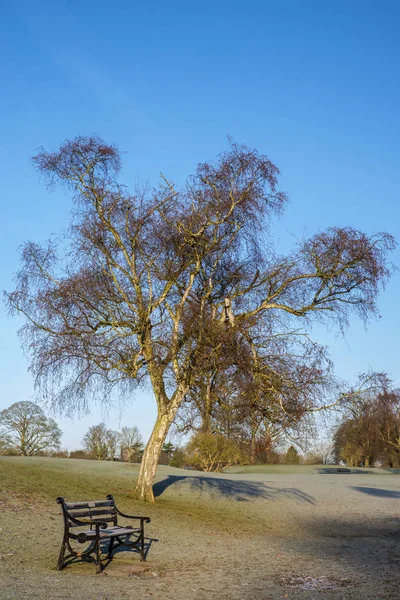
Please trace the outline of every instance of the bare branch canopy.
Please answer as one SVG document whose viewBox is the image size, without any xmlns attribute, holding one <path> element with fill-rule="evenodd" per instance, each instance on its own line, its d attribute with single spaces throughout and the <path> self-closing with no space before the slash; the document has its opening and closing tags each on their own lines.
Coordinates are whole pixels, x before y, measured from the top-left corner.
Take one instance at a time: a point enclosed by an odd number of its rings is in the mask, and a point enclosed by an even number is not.
<svg viewBox="0 0 400 600">
<path fill-rule="evenodd" d="M 288 197 L 278 189 L 279 170 L 262 154 L 234 143 L 212 163 L 201 164 L 181 189 L 164 177 L 158 188 L 130 194 L 117 179 L 122 161 L 118 149 L 95 137 L 80 137 L 64 143 L 57 152 L 40 151 L 32 161 L 51 186 L 62 184 L 74 195 L 75 209 L 69 229 L 57 245 L 53 240 L 42 246 L 28 241 L 22 249 L 22 267 L 17 275 L 15 290 L 5 295 L 11 312 L 26 316 L 21 338 L 31 354 L 31 366 L 38 386 L 63 408 L 80 408 L 101 385 L 104 393 L 118 384 L 149 382 L 158 406 L 158 418 L 145 450 L 136 490 L 139 497 L 153 501 L 152 484 L 160 452 L 170 426 L 208 356 L 229 335 L 236 348 L 244 348 L 242 357 L 256 350 L 267 374 L 279 368 L 279 361 L 267 363 L 276 339 L 289 331 L 306 330 L 312 318 L 333 319 L 344 328 L 352 311 L 365 320 L 377 313 L 377 294 L 391 273 L 385 257 L 396 245 L 389 233 L 367 235 L 352 228 L 330 228 L 301 243 L 288 257 L 278 256 L 271 248 L 271 220 L 283 211 Z"/>
</svg>

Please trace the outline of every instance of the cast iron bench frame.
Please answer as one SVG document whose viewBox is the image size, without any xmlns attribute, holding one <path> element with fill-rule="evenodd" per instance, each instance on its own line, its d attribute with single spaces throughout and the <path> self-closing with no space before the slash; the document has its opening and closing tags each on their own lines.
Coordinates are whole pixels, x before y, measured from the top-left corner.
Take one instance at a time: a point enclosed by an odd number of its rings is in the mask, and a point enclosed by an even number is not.
<svg viewBox="0 0 400 600">
<path fill-rule="evenodd" d="M 101 573 L 104 567 L 101 562 L 101 541 L 108 542 L 108 560 L 111 560 L 114 547 L 121 546 L 138 549 L 142 561 L 146 560 L 144 541 L 144 523 L 150 523 L 150 517 L 126 515 L 117 508 L 113 497 L 110 493 L 105 500 L 89 501 L 66 502 L 62 496 L 55 499 L 62 507 L 64 522 L 64 533 L 56 570 L 61 570 L 76 558 L 95 563 L 97 573 Z M 140 521 L 140 525 L 136 527 L 118 525 L 118 516 L 128 519 L 135 519 Z M 89 543 L 88 547 L 80 553 L 71 547 L 71 539 L 81 544 Z M 70 530 L 79 527 L 86 527 L 85 531 L 74 533 Z M 131 536 L 135 536 L 134 542 L 130 540 Z M 69 554 L 65 556 L 65 550 L 69 550 Z"/>
</svg>

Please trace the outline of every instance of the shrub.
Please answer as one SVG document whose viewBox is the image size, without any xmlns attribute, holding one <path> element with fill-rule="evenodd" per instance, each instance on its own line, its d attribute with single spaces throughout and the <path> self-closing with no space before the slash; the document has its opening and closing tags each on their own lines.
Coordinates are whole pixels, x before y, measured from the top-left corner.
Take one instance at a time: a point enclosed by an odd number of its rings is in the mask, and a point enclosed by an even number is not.
<svg viewBox="0 0 400 600">
<path fill-rule="evenodd" d="M 80 450 L 71 451 L 69 455 L 69 458 L 78 459 L 93 459 L 93 456 L 87 453 L 83 450 L 79 449 Z"/>
<path fill-rule="evenodd" d="M 185 461 L 187 465 L 200 470 L 209 472 L 212 471 L 219 471 L 228 466 L 239 464 L 243 464 L 246 460 L 240 448 L 237 443 L 224 437 L 223 435 L 210 433 L 197 433 L 190 440 L 186 448 Z"/>
<path fill-rule="evenodd" d="M 325 464 L 324 462 L 324 458 L 321 454 L 313 452 L 310 452 L 306 457 L 304 463 L 307 465 L 320 465 Z"/>
<path fill-rule="evenodd" d="M 300 463 L 300 458 L 298 452 L 294 447 L 295 446 L 290 446 L 286 454 L 285 460 L 285 464 L 291 464 L 291 465 Z"/>
<path fill-rule="evenodd" d="M 0 455 L 7 456 L 18 456 L 21 454 L 20 453 L 17 449 L 10 447 L 1 445 L 0 448 Z"/>
<path fill-rule="evenodd" d="M 57 458 L 69 458 L 69 453 L 67 449 L 63 449 L 59 451 L 51 454 L 52 457 Z"/>
<path fill-rule="evenodd" d="M 277 451 L 273 450 L 267 450 L 263 448 L 257 451 L 256 458 L 256 463 L 261 464 L 280 464 L 284 463 L 285 459 L 285 455 L 283 455 Z"/>
<path fill-rule="evenodd" d="M 181 468 L 184 466 L 185 462 L 185 453 L 183 449 L 179 448 L 175 448 L 169 463 L 169 467 L 170 466 L 177 468 Z"/>
</svg>

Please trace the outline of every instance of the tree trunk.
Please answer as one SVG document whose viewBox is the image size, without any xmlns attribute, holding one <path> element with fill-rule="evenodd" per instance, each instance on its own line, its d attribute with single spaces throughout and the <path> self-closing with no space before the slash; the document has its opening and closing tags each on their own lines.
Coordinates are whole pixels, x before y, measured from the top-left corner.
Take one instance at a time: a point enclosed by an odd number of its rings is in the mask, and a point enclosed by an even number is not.
<svg viewBox="0 0 400 600">
<path fill-rule="evenodd" d="M 256 462 L 257 451 L 256 444 L 256 436 L 258 428 L 254 415 L 252 415 L 251 422 L 251 454 L 250 461 L 253 466 Z"/>
<path fill-rule="evenodd" d="M 199 431 L 202 433 L 209 433 L 211 430 L 211 425 L 210 416 L 206 409 L 202 415 L 201 414 L 202 420 L 201 425 Z"/>
<path fill-rule="evenodd" d="M 141 463 L 139 474 L 134 492 L 137 499 L 154 503 L 153 483 L 163 445 L 170 427 L 177 411 L 177 407 L 170 407 L 162 412 L 159 408 L 156 422 L 151 435 L 144 451 Z"/>
<path fill-rule="evenodd" d="M 251 442 L 251 452 L 250 461 L 251 465 L 255 465 L 256 463 L 256 458 L 257 454 L 256 449 L 256 440 L 255 436 L 252 431 Z"/>
<path fill-rule="evenodd" d="M 212 410 L 211 393 L 211 389 L 212 385 L 211 382 L 211 378 L 209 378 L 208 382 L 207 382 L 204 395 L 204 402 L 202 402 L 203 399 L 200 399 L 201 408 L 200 411 L 202 420 L 200 430 L 201 433 L 209 433 L 211 430 L 211 414 Z"/>
</svg>

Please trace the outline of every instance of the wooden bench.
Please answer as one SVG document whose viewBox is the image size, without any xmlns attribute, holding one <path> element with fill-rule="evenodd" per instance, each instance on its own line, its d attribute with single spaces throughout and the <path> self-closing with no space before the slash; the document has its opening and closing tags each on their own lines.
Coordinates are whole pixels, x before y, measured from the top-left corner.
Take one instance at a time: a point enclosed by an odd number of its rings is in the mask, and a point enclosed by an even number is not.
<svg viewBox="0 0 400 600">
<path fill-rule="evenodd" d="M 101 562 L 101 544 L 106 545 L 107 558 L 111 561 L 114 548 L 121 546 L 138 549 L 142 561 L 146 560 L 144 541 L 144 523 L 150 523 L 149 517 L 127 515 L 118 510 L 112 495 L 108 495 L 106 500 L 92 501 L 66 502 L 63 497 L 58 497 L 57 501 L 62 507 L 64 522 L 64 534 L 56 570 L 61 570 L 76 558 L 94 563 L 96 567 L 96 573 L 101 573 L 104 567 Z M 137 527 L 118 525 L 118 516 L 139 521 Z M 90 544 L 81 553 L 71 547 L 71 541 Z M 70 553 L 65 555 L 66 551 Z"/>
</svg>

